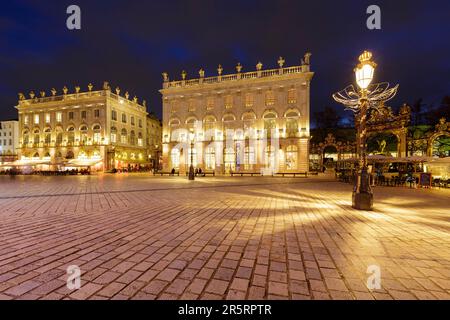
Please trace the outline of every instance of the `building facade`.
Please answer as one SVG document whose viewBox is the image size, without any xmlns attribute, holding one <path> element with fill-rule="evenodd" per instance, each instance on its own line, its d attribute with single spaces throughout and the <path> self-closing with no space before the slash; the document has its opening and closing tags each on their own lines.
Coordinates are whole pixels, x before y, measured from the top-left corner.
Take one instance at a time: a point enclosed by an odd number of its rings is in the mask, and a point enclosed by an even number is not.
<svg viewBox="0 0 450 320">
<path fill-rule="evenodd" d="M 170 81 L 167 74 L 163 73 L 164 83 L 161 91 L 163 102 L 163 169 L 169 171 L 173 169 L 186 172 L 192 163 L 194 167 L 207 171 L 215 171 L 218 175 L 230 172 L 260 172 L 265 169 L 274 172 L 308 172 L 310 128 L 310 83 L 314 73 L 310 71 L 310 54 L 306 53 L 301 66 L 284 67 L 285 60 L 280 57 L 277 69 L 263 70 L 262 63 L 258 63 L 255 71 L 242 73 L 242 67 L 239 63 L 234 74 L 222 75 L 223 69 L 219 64 L 217 76 L 205 78 L 204 69 L 199 70 L 199 78 L 188 80 L 184 71 L 181 81 Z"/>
<path fill-rule="evenodd" d="M 11 120 L 7 121 L 0 121 L 0 163 L 11 162 L 17 160 L 17 155 L 19 144 L 19 122 L 16 120 Z"/>
<path fill-rule="evenodd" d="M 32 92 L 27 100 L 23 94 L 19 94 L 18 110 L 19 116 L 19 159 L 25 163 L 36 164 L 41 164 L 50 170 L 59 170 L 69 167 L 76 167 L 89 166 L 99 171 L 126 168 L 148 164 L 148 157 L 146 141 L 147 125 L 147 114 L 145 100 L 141 106 L 135 96 L 132 100 L 127 91 L 123 97 L 117 87 L 114 94 L 106 81 L 101 90 L 93 90 L 92 84 L 88 84 L 88 91 L 82 93 L 80 87 L 76 87 L 74 93 L 69 93 L 66 86 L 63 90 L 62 95 L 58 95 L 56 89 L 51 89 L 51 96 L 47 97 L 45 92 L 41 92 L 39 98 Z"/>
<path fill-rule="evenodd" d="M 147 133 L 146 135 L 147 139 L 146 144 L 147 142 L 148 155 L 149 161 L 152 169 L 158 170 L 162 169 L 162 124 L 160 120 L 153 114 L 149 114 L 147 117 Z"/>
</svg>

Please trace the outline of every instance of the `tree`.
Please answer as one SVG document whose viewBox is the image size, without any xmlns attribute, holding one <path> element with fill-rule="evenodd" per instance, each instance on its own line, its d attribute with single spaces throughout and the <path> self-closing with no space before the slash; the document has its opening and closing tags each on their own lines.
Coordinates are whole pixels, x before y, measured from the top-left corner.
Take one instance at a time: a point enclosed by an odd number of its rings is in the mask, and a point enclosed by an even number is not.
<svg viewBox="0 0 450 320">
<path fill-rule="evenodd" d="M 316 126 L 317 128 L 322 129 L 337 128 L 341 120 L 341 116 L 338 114 L 334 108 L 328 106 L 326 107 L 325 107 L 323 111 L 315 112 L 314 115 Z"/>
<path fill-rule="evenodd" d="M 421 122 L 421 117 L 422 107 L 424 106 L 422 97 L 416 100 L 412 107 L 413 117 L 413 125 L 416 126 L 420 124 Z"/>
</svg>

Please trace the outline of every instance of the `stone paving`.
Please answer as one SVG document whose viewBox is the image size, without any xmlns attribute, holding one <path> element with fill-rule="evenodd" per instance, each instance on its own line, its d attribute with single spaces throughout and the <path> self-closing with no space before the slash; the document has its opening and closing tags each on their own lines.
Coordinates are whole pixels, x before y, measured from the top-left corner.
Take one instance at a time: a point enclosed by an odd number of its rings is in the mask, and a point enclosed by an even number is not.
<svg viewBox="0 0 450 320">
<path fill-rule="evenodd" d="M 375 212 L 354 211 L 351 207 L 351 186 L 322 178 L 201 178 L 192 183 L 183 177 L 155 177 L 123 174 L 82 177 L 0 177 L 0 300 L 17 299 L 450 299 L 450 190 L 418 190 L 403 188 L 379 187 L 375 189 Z M 378 265 L 381 271 L 381 289 L 371 291 L 366 287 L 369 265 Z M 67 289 L 67 267 L 78 265 L 82 272 L 80 290 Z"/>
</svg>

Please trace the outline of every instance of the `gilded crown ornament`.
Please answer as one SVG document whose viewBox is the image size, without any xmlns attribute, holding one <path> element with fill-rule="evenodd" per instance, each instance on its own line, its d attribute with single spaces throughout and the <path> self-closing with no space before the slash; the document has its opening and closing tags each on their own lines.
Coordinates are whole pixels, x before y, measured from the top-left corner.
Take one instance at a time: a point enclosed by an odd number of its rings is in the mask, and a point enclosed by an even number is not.
<svg viewBox="0 0 450 320">
<path fill-rule="evenodd" d="M 280 68 L 282 68 L 285 62 L 285 60 L 280 56 L 277 62 Z"/>
<path fill-rule="evenodd" d="M 163 72 L 162 75 L 163 76 L 163 80 L 164 82 L 168 82 L 169 80 L 169 76 L 167 72 Z"/>
<path fill-rule="evenodd" d="M 186 80 L 187 74 L 187 73 L 184 69 L 181 74 L 182 78 L 182 80 Z"/>
<path fill-rule="evenodd" d="M 88 86 L 88 91 L 91 92 L 93 88 L 93 87 L 92 83 L 89 83 Z"/>
<path fill-rule="evenodd" d="M 135 97 L 133 99 L 134 103 L 138 103 L 138 99 L 137 96 L 133 96 Z"/>
<path fill-rule="evenodd" d="M 256 70 L 259 71 L 261 71 L 263 66 L 264 65 L 260 62 L 258 62 L 256 66 Z"/>
<path fill-rule="evenodd" d="M 239 62 L 236 66 L 236 70 L 239 74 L 240 72 L 241 74 L 242 66 Z"/>
<path fill-rule="evenodd" d="M 205 72 L 203 68 L 202 67 L 199 71 L 199 74 L 200 78 L 204 78 L 205 74 Z"/>
<path fill-rule="evenodd" d="M 75 92 L 78 94 L 79 93 L 81 88 L 79 87 L 81 86 L 76 86 L 75 88 Z"/>
</svg>

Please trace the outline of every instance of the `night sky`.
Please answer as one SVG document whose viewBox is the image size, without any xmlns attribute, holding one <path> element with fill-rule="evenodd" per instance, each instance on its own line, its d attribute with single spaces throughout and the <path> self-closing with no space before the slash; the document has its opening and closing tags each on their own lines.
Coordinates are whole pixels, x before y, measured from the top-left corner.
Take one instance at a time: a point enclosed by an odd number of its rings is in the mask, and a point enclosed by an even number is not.
<svg viewBox="0 0 450 320">
<path fill-rule="evenodd" d="M 218 63 L 223 65 L 224 73 L 234 73 L 237 61 L 244 66 L 243 72 L 255 70 L 256 63 L 260 60 L 265 68 L 276 68 L 278 56 L 284 56 L 287 66 L 299 65 L 305 51 L 312 51 L 311 66 L 316 73 L 312 83 L 312 113 L 330 104 L 342 113 L 342 107 L 333 102 L 331 94 L 353 82 L 353 69 L 359 55 L 365 48 L 373 51 L 378 67 L 375 80 L 401 84 L 399 94 L 391 103 L 395 108 L 404 102 L 412 103 L 421 96 L 425 102 L 438 104 L 443 96 L 450 93 L 450 1 L 320 1 L 270 1 L 256 0 L 198 1 L 86 0 L 57 1 L 2 1 L 0 20 L 0 119 L 16 118 L 17 93 L 46 90 L 48 95 L 51 88 L 55 87 L 60 91 L 65 84 L 73 91 L 76 84 L 85 89 L 90 81 L 99 89 L 104 80 L 108 80 L 113 88 L 117 86 L 147 101 L 149 110 L 161 117 L 161 98 L 158 91 L 162 83 L 161 72 L 167 71 L 171 79 L 180 79 L 183 68 L 188 72 L 188 78 L 198 77 L 198 70 L 203 66 L 207 76 L 215 76 Z M 80 5 L 82 13 L 82 28 L 79 32 L 66 29 L 66 8 L 72 4 Z M 382 12 L 382 29 L 373 31 L 366 28 L 366 8 L 372 4 L 380 5 Z"/>
</svg>

